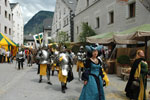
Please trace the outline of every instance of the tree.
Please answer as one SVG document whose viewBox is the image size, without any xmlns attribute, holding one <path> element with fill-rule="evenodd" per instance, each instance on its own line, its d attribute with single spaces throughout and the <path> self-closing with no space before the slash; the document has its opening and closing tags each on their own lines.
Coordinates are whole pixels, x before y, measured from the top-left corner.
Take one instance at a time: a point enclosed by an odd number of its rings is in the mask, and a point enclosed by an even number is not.
<svg viewBox="0 0 150 100">
<path fill-rule="evenodd" d="M 58 33 L 57 38 L 59 43 L 63 43 L 67 41 L 68 41 L 68 34 L 65 32 L 62 31 Z"/>
<path fill-rule="evenodd" d="M 95 32 L 90 26 L 89 27 L 87 23 L 83 22 L 82 25 L 82 32 L 80 33 L 79 40 L 81 42 L 86 42 L 86 37 L 92 36 L 97 34 Z"/>
</svg>

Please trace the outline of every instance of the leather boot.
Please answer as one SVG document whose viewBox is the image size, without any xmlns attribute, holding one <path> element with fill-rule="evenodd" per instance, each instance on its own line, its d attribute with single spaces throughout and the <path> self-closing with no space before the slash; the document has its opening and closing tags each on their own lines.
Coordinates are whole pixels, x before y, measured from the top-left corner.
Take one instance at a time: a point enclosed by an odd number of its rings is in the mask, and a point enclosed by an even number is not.
<svg viewBox="0 0 150 100">
<path fill-rule="evenodd" d="M 52 76 L 54 76 L 54 69 L 52 72 Z"/>
<path fill-rule="evenodd" d="M 62 93 L 65 93 L 65 88 L 66 87 L 62 86 Z"/>
</svg>

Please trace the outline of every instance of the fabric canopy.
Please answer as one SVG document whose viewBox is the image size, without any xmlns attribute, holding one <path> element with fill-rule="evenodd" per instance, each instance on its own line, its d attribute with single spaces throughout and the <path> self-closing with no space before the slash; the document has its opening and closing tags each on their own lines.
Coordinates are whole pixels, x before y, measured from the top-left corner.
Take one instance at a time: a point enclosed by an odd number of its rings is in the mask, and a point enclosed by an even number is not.
<svg viewBox="0 0 150 100">
<path fill-rule="evenodd" d="M 114 36 L 113 37 L 116 44 L 137 44 L 137 42 L 138 41 L 134 40 L 131 39 L 132 35 L 128 35 L 128 34 L 123 35 L 121 34 L 122 35 L 118 34 L 114 34 Z"/>
<path fill-rule="evenodd" d="M 17 51 L 17 44 L 13 41 L 11 40 L 6 36 L 2 33 L 0 33 L 0 48 L 3 47 L 6 51 L 11 50 L 12 50 L 13 56 L 15 56 Z"/>
<path fill-rule="evenodd" d="M 130 29 L 119 33 L 118 34 L 114 34 L 114 39 L 117 41 L 121 41 L 119 42 L 126 41 L 131 41 L 131 44 L 133 41 L 133 44 L 137 42 L 138 41 L 145 41 L 145 39 L 150 40 L 150 24 L 146 24 L 133 28 Z"/>
<path fill-rule="evenodd" d="M 104 35 L 105 34 L 100 34 L 95 36 L 89 37 L 87 37 L 87 42 L 94 43 L 104 44 L 104 45 L 113 43 L 118 44 L 137 44 L 137 41 L 135 40 L 128 40 L 129 35 L 126 35 L 126 36 L 113 33 L 107 33 Z M 124 39 L 121 39 L 122 38 Z"/>
<path fill-rule="evenodd" d="M 86 38 L 87 42 L 94 43 L 105 44 L 109 44 L 114 42 L 113 35 L 115 33 L 111 32 L 108 32 L 110 33 L 105 33 L 93 36 L 89 37 Z"/>
<path fill-rule="evenodd" d="M 113 32 L 106 33 L 93 36 L 89 37 L 87 37 L 87 42 L 93 43 L 108 44 L 112 43 L 119 44 L 137 44 L 137 41 L 145 41 L 145 39 L 150 40 L 150 24 L 146 24 L 136 27 L 130 29 L 122 32 L 117 33 Z"/>
<path fill-rule="evenodd" d="M 8 50 L 9 46 L 13 46 L 16 47 L 17 46 L 16 43 L 15 43 L 6 36 L 4 34 L 0 33 L 0 46 L 6 47 L 5 48 L 5 50 Z"/>
<path fill-rule="evenodd" d="M 144 31 L 137 31 L 136 33 L 129 37 L 132 38 L 130 39 L 141 41 L 145 41 L 145 39 L 150 40 L 150 30 L 149 32 L 147 31 L 148 32 Z"/>
</svg>

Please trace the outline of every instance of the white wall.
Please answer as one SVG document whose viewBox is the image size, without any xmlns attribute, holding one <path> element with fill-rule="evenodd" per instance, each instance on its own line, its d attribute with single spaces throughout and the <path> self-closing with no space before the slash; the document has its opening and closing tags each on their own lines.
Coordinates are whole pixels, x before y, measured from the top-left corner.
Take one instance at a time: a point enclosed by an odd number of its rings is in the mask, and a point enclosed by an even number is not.
<svg viewBox="0 0 150 100">
<path fill-rule="evenodd" d="M 70 9 L 66 6 L 67 5 L 63 3 L 62 0 L 57 0 L 56 3 L 55 11 L 53 19 L 52 28 L 52 37 L 55 41 L 56 39 L 57 34 L 61 31 L 63 31 L 69 34 L 67 35 L 70 36 L 71 36 L 70 31 Z M 64 25 L 65 23 L 64 22 L 66 19 L 66 23 L 68 18 L 68 24 Z"/>
<path fill-rule="evenodd" d="M 51 30 L 50 29 L 48 30 L 44 30 L 44 34 L 43 32 L 44 37 L 43 37 L 45 41 L 45 44 L 48 44 L 48 40 L 52 39 L 51 38 L 49 35 L 49 32 L 51 35 Z"/>
<path fill-rule="evenodd" d="M 12 11 L 13 15 L 13 41 L 17 43 L 18 44 L 19 42 L 19 45 L 23 44 L 23 40 L 24 36 L 23 38 L 24 34 L 24 30 L 23 29 L 24 25 L 23 21 L 22 10 L 19 4 L 17 4 Z"/>
<path fill-rule="evenodd" d="M 11 39 L 12 39 L 12 33 L 13 35 L 12 30 L 12 14 L 10 6 L 9 1 L 7 0 L 7 7 L 5 4 L 5 0 L 0 0 L 0 32 L 4 34 Z M 5 33 L 5 29 L 4 29 L 6 25 L 7 29 L 7 33 Z M 5 18 L 5 10 L 7 13 L 7 18 Z M 9 17 L 10 15 L 10 19 L 9 21 Z M 10 33 L 9 31 L 10 29 Z"/>
</svg>

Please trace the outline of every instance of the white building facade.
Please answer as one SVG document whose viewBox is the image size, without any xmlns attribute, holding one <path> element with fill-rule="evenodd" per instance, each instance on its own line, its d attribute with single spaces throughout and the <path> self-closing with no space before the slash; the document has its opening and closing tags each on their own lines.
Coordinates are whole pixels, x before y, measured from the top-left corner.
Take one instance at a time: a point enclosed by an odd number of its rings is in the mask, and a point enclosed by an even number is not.
<svg viewBox="0 0 150 100">
<path fill-rule="evenodd" d="M 59 41 L 55 39 L 57 38 L 57 37 L 60 32 L 65 32 L 67 33 L 68 41 L 73 41 L 73 28 L 72 26 L 73 24 L 71 20 L 72 19 L 71 16 L 74 15 L 75 7 L 76 9 L 77 0 L 56 0 L 55 12 L 54 14 L 52 26 L 52 32 L 51 36 L 55 41 Z"/>
<path fill-rule="evenodd" d="M 50 18 L 48 18 L 44 20 L 43 23 L 43 36 L 45 44 L 49 44 L 51 40 L 51 36 L 52 28 L 52 19 Z"/>
<path fill-rule="evenodd" d="M 13 33 L 12 38 L 13 36 L 13 41 L 18 44 L 21 45 L 23 44 L 24 36 L 24 27 L 23 29 L 24 26 L 22 13 L 22 9 L 19 4 L 20 3 L 11 3 L 10 6 L 11 4 L 12 13 L 13 17 L 12 15 L 13 19 L 13 30 L 12 28 L 13 32 L 12 30 Z"/>
<path fill-rule="evenodd" d="M 25 45 L 23 46 L 35 49 L 35 42 L 32 35 L 25 35 L 24 37 L 24 41 Z"/>
<path fill-rule="evenodd" d="M 12 14 L 9 1 L 7 0 L 0 0 L 0 32 L 2 33 L 11 39 L 12 39 L 12 33 L 13 35 L 12 30 Z"/>
<path fill-rule="evenodd" d="M 147 4 L 150 4 L 149 0 L 125 0 L 128 2 L 124 3 L 118 2 L 118 0 L 78 0 L 78 3 L 76 9 L 74 21 L 74 39 L 75 41 L 79 41 L 79 36 L 82 31 L 82 22 L 88 23 L 88 25 L 92 27 L 97 34 L 99 34 L 109 32 L 120 32 L 134 27 L 139 26 L 143 24 L 150 24 L 150 5 Z"/>
</svg>

